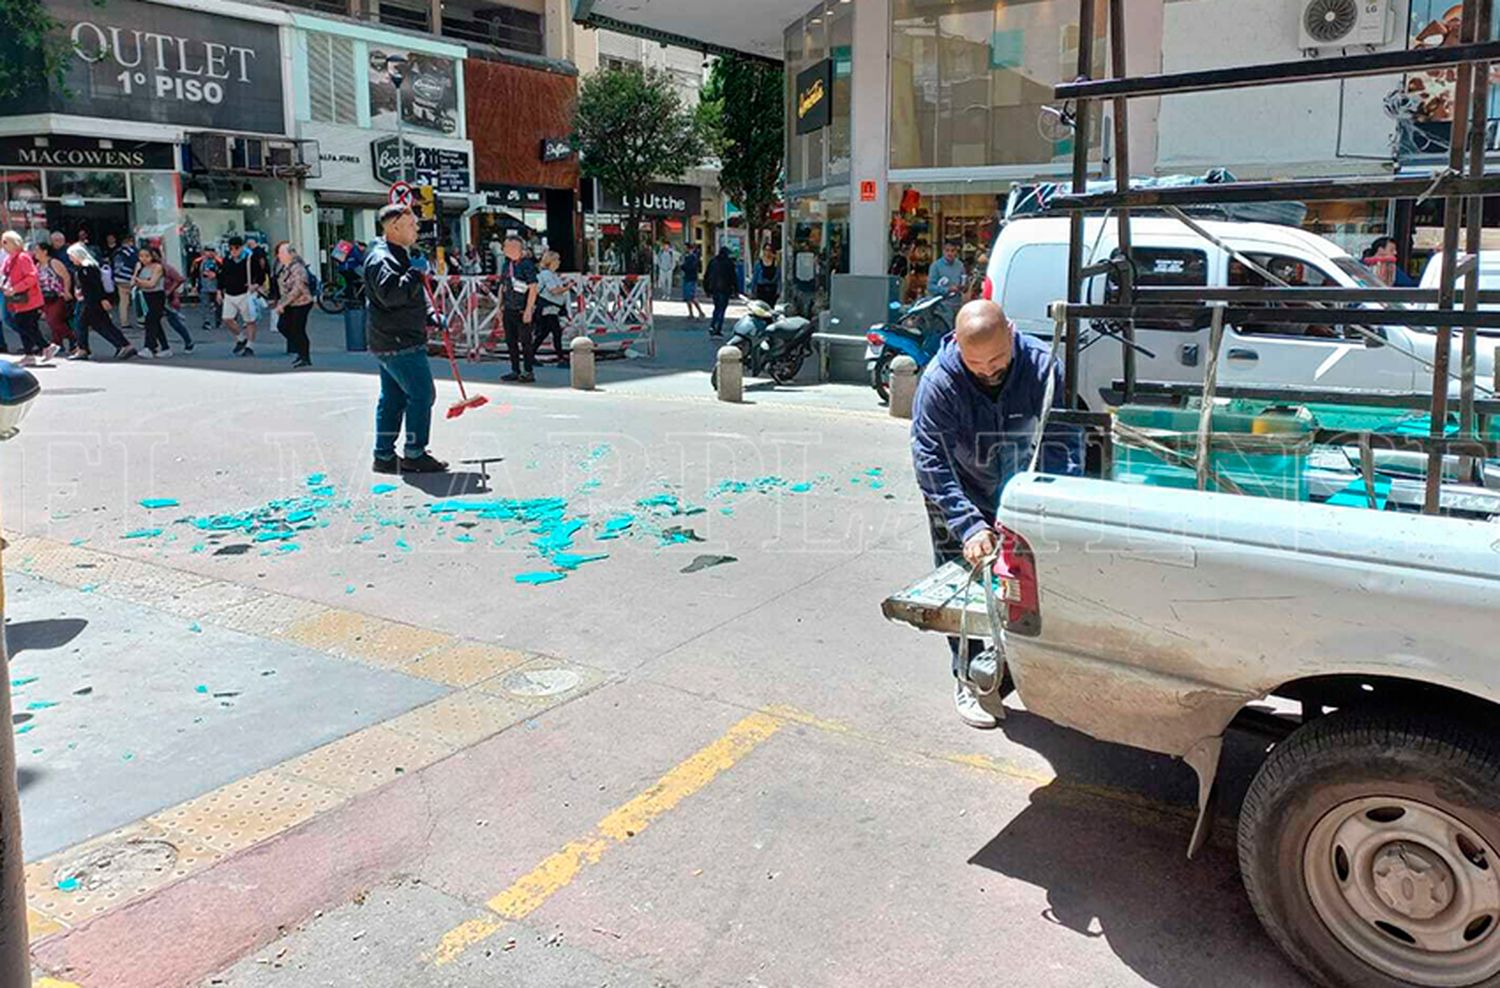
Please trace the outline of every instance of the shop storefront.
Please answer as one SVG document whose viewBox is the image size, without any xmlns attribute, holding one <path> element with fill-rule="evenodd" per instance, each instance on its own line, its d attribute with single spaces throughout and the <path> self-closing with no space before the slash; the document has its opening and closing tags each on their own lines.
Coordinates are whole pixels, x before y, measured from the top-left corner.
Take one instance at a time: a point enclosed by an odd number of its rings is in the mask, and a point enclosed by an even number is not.
<svg viewBox="0 0 1500 988">
<path fill-rule="evenodd" d="M 232 233 L 254 233 L 271 241 L 290 237 L 293 188 L 305 165 L 305 146 L 287 137 L 281 57 L 285 15 L 227 3 L 208 12 L 134 0 L 114 0 L 103 6 L 84 0 L 48 0 L 47 10 L 77 43 L 65 63 L 63 87 L 40 85 L 0 109 L 0 177 L 6 190 L 0 221 L 30 236 L 59 230 L 72 240 L 82 234 L 95 244 L 128 233 L 161 246 L 167 258 L 185 268 L 200 246 Z"/>
<path fill-rule="evenodd" d="M 464 112 L 464 48 L 364 25 L 296 14 L 293 53 L 294 77 L 305 83 L 296 87 L 295 111 L 299 136 L 317 142 L 320 175 L 305 182 L 299 207 L 302 237 L 327 277 L 333 273 L 332 251 L 342 241 L 367 243 L 378 235 L 376 215 L 389 200 L 391 185 L 398 181 L 432 188 L 436 218 L 423 226 L 424 244 L 429 251 L 450 254 L 469 243 L 462 217 L 469 207 L 475 183 L 473 146 L 467 138 Z"/>
<path fill-rule="evenodd" d="M 577 88 L 576 68 L 570 64 L 542 59 L 513 60 L 471 58 L 465 63 L 468 122 L 476 153 L 476 188 L 465 223 L 467 234 L 480 249 L 481 263 L 492 265 L 501 241 L 509 231 L 523 235 L 535 251 L 550 249 L 558 251 L 564 272 L 584 269 L 578 195 L 579 159 L 569 140 Z"/>
<path fill-rule="evenodd" d="M 702 189 L 697 185 L 657 183 L 650 185 L 640 204 L 642 219 L 638 239 L 639 246 L 653 248 L 661 242 L 669 242 L 680 254 L 695 236 L 698 219 L 703 212 Z M 629 220 L 624 196 L 600 185 L 597 209 L 595 199 L 596 183 L 586 180 L 583 186 L 583 203 L 586 237 L 590 251 L 597 251 L 600 273 L 623 274 L 628 266 L 623 255 L 624 230 Z"/>
</svg>

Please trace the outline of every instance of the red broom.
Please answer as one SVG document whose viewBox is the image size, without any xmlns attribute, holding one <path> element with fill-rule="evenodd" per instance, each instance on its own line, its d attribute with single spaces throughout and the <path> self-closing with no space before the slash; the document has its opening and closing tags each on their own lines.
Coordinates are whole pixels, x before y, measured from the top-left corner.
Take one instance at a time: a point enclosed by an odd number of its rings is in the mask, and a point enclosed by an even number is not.
<svg viewBox="0 0 1500 988">
<path fill-rule="evenodd" d="M 485 396 L 477 394 L 471 398 L 467 394 L 457 363 L 451 337 L 450 324 L 447 315 L 439 310 L 430 288 L 423 282 L 430 303 L 441 319 L 445 351 L 456 383 L 460 392 L 460 401 L 449 406 L 445 417 L 452 419 L 459 417 L 468 410 L 478 408 L 488 404 L 489 399 Z"/>
</svg>

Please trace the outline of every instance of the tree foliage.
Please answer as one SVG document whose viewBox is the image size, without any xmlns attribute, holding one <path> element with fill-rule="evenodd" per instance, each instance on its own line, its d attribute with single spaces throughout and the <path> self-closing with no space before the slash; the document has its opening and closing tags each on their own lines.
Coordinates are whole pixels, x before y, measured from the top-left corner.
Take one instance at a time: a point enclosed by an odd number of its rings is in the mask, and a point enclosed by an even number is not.
<svg viewBox="0 0 1500 988">
<path fill-rule="evenodd" d="M 43 0 L 0 0 L 0 24 L 6 25 L 0 40 L 0 100 L 8 101 L 39 92 L 50 85 L 60 92 L 66 92 L 65 77 L 69 58 L 73 52 L 72 42 L 59 30 L 62 25 L 47 11 Z M 93 0 L 93 6 L 103 6 L 103 0 Z"/>
<path fill-rule="evenodd" d="M 620 195 L 626 205 L 627 217 L 623 237 L 628 272 L 638 273 L 639 234 L 644 198 L 653 181 L 679 179 L 687 169 L 700 163 L 706 150 L 697 132 L 694 119 L 665 71 L 652 67 L 629 66 L 622 69 L 602 69 L 582 80 L 574 122 L 574 141 L 580 153 L 583 173 Z"/>
<path fill-rule="evenodd" d="M 780 200 L 785 138 L 785 100 L 783 71 L 773 66 L 748 59 L 728 57 L 716 60 L 702 91 L 698 117 L 710 146 L 720 162 L 719 182 L 722 193 L 743 210 L 753 239 L 771 225 L 771 214 Z"/>
</svg>

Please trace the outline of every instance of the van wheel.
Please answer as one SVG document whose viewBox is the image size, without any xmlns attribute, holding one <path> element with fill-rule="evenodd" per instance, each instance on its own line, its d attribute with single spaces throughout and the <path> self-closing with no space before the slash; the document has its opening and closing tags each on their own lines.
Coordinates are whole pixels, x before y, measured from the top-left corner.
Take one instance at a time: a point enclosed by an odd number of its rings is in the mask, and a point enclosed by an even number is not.
<svg viewBox="0 0 1500 988">
<path fill-rule="evenodd" d="M 1311 721 L 1277 745 L 1254 779 L 1244 804 L 1238 831 L 1239 861 L 1247 893 L 1267 932 L 1290 959 L 1320 984 L 1342 988 L 1405 988 L 1409 986 L 1500 986 L 1500 754 L 1494 734 L 1480 729 L 1456 713 L 1424 714 L 1378 709 L 1349 709 Z"/>
</svg>

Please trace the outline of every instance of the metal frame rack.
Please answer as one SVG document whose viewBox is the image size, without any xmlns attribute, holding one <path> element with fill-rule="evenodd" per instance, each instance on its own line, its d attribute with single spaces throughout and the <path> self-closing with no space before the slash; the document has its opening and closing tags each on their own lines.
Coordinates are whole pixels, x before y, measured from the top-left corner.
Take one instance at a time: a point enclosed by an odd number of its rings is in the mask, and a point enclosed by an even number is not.
<svg viewBox="0 0 1500 988">
<path fill-rule="evenodd" d="M 1071 195 L 1054 196 L 1050 209 L 1071 214 L 1067 303 L 1055 313 L 1064 335 L 1066 409 L 1076 409 L 1080 320 L 1097 319 L 1123 324 L 1123 398 L 1203 395 L 1206 400 L 1240 391 L 1243 397 L 1429 409 L 1432 428 L 1428 436 L 1340 433 L 1366 448 L 1374 441 L 1428 454 L 1424 512 L 1435 513 L 1440 509 L 1444 455 L 1463 456 L 1461 473 L 1473 470 L 1473 459 L 1500 456 L 1500 444 L 1476 438 L 1475 426 L 1500 413 L 1500 400 L 1477 400 L 1475 393 L 1476 326 L 1496 324 L 1495 314 L 1479 312 L 1478 264 L 1465 271 L 1461 310 L 1456 309 L 1460 220 L 1465 225 L 1465 253 L 1479 256 L 1483 197 L 1500 195 L 1500 175 L 1486 175 L 1484 152 L 1489 86 L 1488 62 L 1500 61 L 1500 41 L 1490 41 L 1493 0 L 1463 1 L 1459 45 L 1137 77 L 1126 76 L 1124 0 L 1106 0 L 1110 79 L 1090 80 L 1095 51 L 1095 0 L 1079 0 L 1078 79 L 1054 87 L 1055 100 L 1076 103 Z M 1229 183 L 1171 188 L 1131 189 L 1128 147 L 1128 107 L 1130 99 L 1385 74 L 1448 67 L 1457 70 L 1448 168 L 1428 176 Z M 1132 278 L 1130 224 L 1131 210 L 1164 211 L 1193 226 L 1180 207 L 1253 202 L 1328 201 L 1354 199 L 1444 199 L 1441 283 L 1436 291 L 1286 287 L 1203 289 L 1136 288 Z M 1436 327 L 1431 394 L 1406 395 L 1301 389 L 1215 389 L 1213 370 L 1222 324 L 1244 318 L 1293 323 L 1345 322 L 1353 326 L 1415 325 Z M 1149 318 L 1212 320 L 1211 354 L 1204 385 L 1172 386 L 1137 380 L 1134 321 Z M 1120 301 L 1112 304 L 1083 304 L 1083 282 L 1101 271 L 1084 267 L 1084 220 L 1087 212 L 1114 211 L 1121 262 L 1103 265 L 1116 273 Z M 1113 103 L 1114 192 L 1088 194 L 1089 134 L 1096 103 Z M 1446 436 L 1453 329 L 1461 330 L 1459 436 Z M 1108 429 L 1108 416 L 1068 410 L 1057 418 L 1094 429 Z M 1355 303 L 1409 301 L 1437 303 L 1434 310 L 1361 309 Z"/>
</svg>

